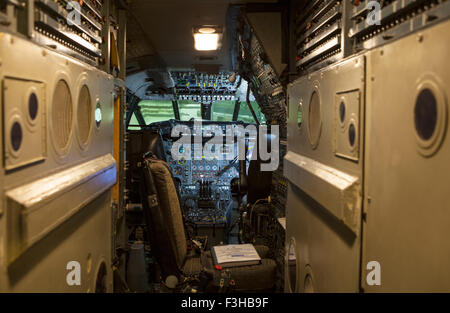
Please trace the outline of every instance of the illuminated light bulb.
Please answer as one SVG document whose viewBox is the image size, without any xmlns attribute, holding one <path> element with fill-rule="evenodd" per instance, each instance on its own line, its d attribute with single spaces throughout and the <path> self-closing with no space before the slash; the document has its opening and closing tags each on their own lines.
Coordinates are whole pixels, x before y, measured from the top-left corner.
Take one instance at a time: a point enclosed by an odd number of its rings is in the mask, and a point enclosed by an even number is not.
<svg viewBox="0 0 450 313">
<path fill-rule="evenodd" d="M 214 33 L 212 34 L 207 34 L 198 33 L 194 34 L 195 45 L 195 49 L 199 51 L 208 51 L 217 50 L 219 45 L 219 34 Z"/>
<path fill-rule="evenodd" d="M 198 28 L 198 32 L 202 34 L 212 34 L 216 32 L 215 28 L 209 27 L 203 27 L 199 29 Z"/>
</svg>

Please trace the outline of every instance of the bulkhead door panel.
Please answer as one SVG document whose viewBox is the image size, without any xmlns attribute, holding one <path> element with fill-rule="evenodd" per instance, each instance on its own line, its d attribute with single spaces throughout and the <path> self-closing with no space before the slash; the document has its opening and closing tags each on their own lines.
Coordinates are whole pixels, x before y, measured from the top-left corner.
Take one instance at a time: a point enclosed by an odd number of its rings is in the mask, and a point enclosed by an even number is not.
<svg viewBox="0 0 450 313">
<path fill-rule="evenodd" d="M 450 230 L 449 176 L 450 172 L 450 138 L 448 132 L 448 98 L 450 94 L 450 72 L 448 36 L 450 29 L 449 21 L 372 51 L 368 55 L 367 126 L 366 194 L 367 220 L 364 226 L 364 244 L 362 285 L 366 291 L 372 292 L 450 291 L 450 248 L 448 241 Z M 367 271 L 364 265 L 371 261 L 380 263 L 381 285 L 369 285 L 366 280 Z"/>
<path fill-rule="evenodd" d="M 111 245 L 111 188 L 117 180 L 116 161 L 113 157 L 113 77 L 73 58 L 62 55 L 16 36 L 0 32 L 0 71 L 2 115 L 0 119 L 3 142 L 1 154 L 2 168 L 0 175 L 0 259 L 0 292 L 85 292 L 100 289 L 112 292 Z M 71 262 L 78 262 L 80 284 L 70 285 L 66 279 L 72 268 Z"/>
<path fill-rule="evenodd" d="M 357 56 L 299 79 L 289 86 L 288 152 L 285 158 L 284 174 L 289 180 L 287 211 L 287 220 L 286 291 L 306 292 L 313 291 L 318 292 L 341 291 L 355 292 L 359 290 L 359 273 L 361 224 L 363 151 L 365 60 L 364 56 Z"/>
</svg>

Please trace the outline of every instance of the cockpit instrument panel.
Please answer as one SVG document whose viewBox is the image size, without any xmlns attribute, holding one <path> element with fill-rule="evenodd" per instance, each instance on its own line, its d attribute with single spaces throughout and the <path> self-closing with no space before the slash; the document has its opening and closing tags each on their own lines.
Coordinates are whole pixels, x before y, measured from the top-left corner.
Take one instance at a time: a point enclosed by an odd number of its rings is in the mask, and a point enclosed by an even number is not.
<svg viewBox="0 0 450 313">
<path fill-rule="evenodd" d="M 184 212 L 188 218 L 192 217 L 196 221 L 200 220 L 207 216 L 209 221 L 223 221 L 226 209 L 231 201 L 231 191 L 230 186 L 233 179 L 239 177 L 239 149 L 246 146 L 238 143 L 238 138 L 244 138 L 242 131 L 248 125 L 241 122 L 184 122 L 172 120 L 149 125 L 154 131 L 158 131 L 163 139 L 163 148 L 180 196 L 180 202 Z M 178 126 L 183 128 L 189 138 L 188 143 L 178 141 L 182 135 L 173 136 L 173 129 Z M 217 214 L 203 214 L 206 212 L 217 212 Z M 224 138 L 214 137 L 220 134 Z M 246 149 L 248 156 L 251 149 Z"/>
</svg>

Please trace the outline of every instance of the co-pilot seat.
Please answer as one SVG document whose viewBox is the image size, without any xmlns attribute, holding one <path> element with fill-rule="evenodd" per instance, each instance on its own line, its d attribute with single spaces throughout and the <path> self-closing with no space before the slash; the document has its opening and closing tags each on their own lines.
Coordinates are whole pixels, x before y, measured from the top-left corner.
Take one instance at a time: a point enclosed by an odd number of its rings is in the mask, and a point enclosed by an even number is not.
<svg viewBox="0 0 450 313">
<path fill-rule="evenodd" d="M 175 186 L 167 163 L 152 156 L 146 156 L 144 163 L 143 172 L 144 178 L 141 190 L 147 223 L 149 224 L 151 245 L 161 269 L 163 281 L 170 276 L 176 276 L 180 282 L 184 278 L 197 278 L 203 274 L 209 277 L 209 287 L 219 288 L 221 278 L 227 276 L 233 291 L 271 291 L 275 284 L 275 276 L 276 266 L 274 260 L 265 258 L 268 252 L 268 248 L 263 246 L 256 246 L 257 250 L 262 260 L 259 265 L 236 267 L 220 270 L 214 267 L 210 251 L 201 251 L 187 248 L 194 246 L 187 239 L 179 201 Z"/>
</svg>

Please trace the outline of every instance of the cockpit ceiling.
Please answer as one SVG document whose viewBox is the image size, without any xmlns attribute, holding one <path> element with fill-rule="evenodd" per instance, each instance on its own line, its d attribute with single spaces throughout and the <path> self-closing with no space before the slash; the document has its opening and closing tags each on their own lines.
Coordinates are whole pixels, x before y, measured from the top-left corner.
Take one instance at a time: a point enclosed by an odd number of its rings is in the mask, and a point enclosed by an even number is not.
<svg viewBox="0 0 450 313">
<path fill-rule="evenodd" d="M 215 71 L 232 71 L 228 54 L 227 35 L 223 36 L 222 46 L 219 51 L 207 52 L 195 51 L 192 28 L 199 25 L 218 25 L 226 28 L 226 12 L 230 4 L 261 3 L 276 3 L 276 0 L 153 0 L 133 0 L 129 7 L 133 16 L 144 34 L 141 44 L 145 47 L 150 44 L 153 49 L 138 49 L 136 41 L 132 45 L 134 49 L 143 50 L 152 50 L 150 54 L 136 55 L 136 51 L 130 51 L 129 56 L 135 60 L 129 59 L 127 63 L 134 62 L 138 59 L 143 71 L 142 64 L 150 66 L 156 66 L 153 61 L 156 54 L 160 62 L 159 66 L 180 70 L 194 69 L 215 69 Z M 130 26 L 128 32 L 133 31 Z M 144 62 L 147 57 L 150 61 Z"/>
</svg>

